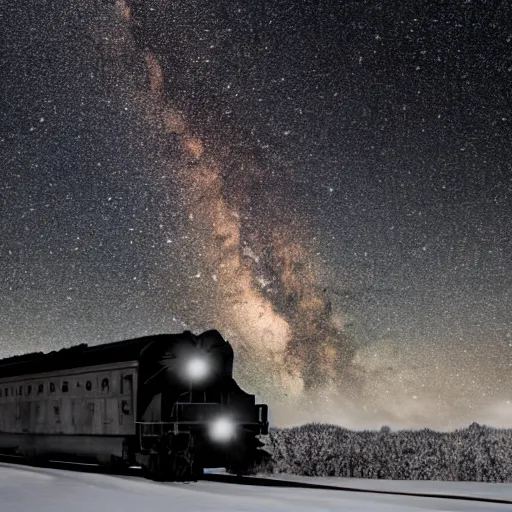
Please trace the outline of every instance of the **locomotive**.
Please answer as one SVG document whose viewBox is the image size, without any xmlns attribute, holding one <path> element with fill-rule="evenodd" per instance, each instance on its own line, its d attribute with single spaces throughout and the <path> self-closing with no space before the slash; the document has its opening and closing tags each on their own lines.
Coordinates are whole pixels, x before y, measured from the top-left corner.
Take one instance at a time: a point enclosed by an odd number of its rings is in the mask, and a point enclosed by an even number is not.
<svg viewBox="0 0 512 512">
<path fill-rule="evenodd" d="M 84 344 L 48 353 L 33 353 L 0 360 L 0 452 L 22 455 L 34 463 L 51 459 L 90 462 L 120 467 L 141 466 L 149 478 L 170 480 L 195 479 L 202 474 L 204 468 L 225 467 L 230 472 L 239 475 L 247 474 L 267 456 L 260 436 L 268 434 L 268 406 L 256 403 L 255 396 L 244 392 L 233 378 L 233 349 L 217 330 L 209 330 L 197 336 L 190 332 L 156 335 L 91 347 Z"/>
</svg>

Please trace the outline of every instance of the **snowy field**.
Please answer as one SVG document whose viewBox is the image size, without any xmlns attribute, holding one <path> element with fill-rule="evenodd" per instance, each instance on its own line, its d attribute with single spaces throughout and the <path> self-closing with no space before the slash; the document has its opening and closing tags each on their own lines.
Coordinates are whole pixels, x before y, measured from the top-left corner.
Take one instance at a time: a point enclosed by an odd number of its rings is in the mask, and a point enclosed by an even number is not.
<svg viewBox="0 0 512 512">
<path fill-rule="evenodd" d="M 327 485 L 337 487 L 355 488 L 365 490 L 391 491 L 398 492 L 427 494 L 440 495 L 467 496 L 477 498 L 500 499 L 512 501 L 512 484 L 472 482 L 459 482 L 390 480 L 363 479 L 359 478 L 327 477 L 306 477 L 282 474 L 273 476 L 265 475 L 259 475 L 268 478 L 313 484 Z"/>
<path fill-rule="evenodd" d="M 341 511 L 345 512 L 440 511 L 510 511 L 512 506 L 445 499 L 405 497 L 325 490 L 251 486 L 203 481 L 189 484 L 155 483 L 136 476 L 131 477 L 44 468 L 35 468 L 0 463 L 0 512 L 7 512 L 92 512 L 112 511 L 135 512 L 149 510 L 196 512 L 204 511 L 283 512 L 302 511 L 314 512 Z M 492 494 L 501 487 L 492 486 L 485 494 Z M 314 479 L 314 482 L 325 483 L 331 479 Z M 451 488 L 452 484 L 443 485 L 443 493 Z M 460 486 L 454 486 L 455 492 L 460 492 Z M 398 483 L 384 482 L 392 486 Z M 434 488 L 439 484 L 429 484 Z"/>
</svg>

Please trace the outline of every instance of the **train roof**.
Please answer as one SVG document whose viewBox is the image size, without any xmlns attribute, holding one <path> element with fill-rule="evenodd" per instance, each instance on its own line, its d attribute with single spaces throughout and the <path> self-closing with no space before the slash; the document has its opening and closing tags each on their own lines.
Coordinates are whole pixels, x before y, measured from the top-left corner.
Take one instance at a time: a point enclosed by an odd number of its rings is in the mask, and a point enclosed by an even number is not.
<svg viewBox="0 0 512 512">
<path fill-rule="evenodd" d="M 82 344 L 47 353 L 37 352 L 0 359 L 0 378 L 39 373 L 90 366 L 109 364 L 139 360 L 144 350 L 155 343 L 171 341 L 195 336 L 191 333 L 187 331 L 180 334 L 161 334 L 105 344 L 92 346 Z"/>
</svg>

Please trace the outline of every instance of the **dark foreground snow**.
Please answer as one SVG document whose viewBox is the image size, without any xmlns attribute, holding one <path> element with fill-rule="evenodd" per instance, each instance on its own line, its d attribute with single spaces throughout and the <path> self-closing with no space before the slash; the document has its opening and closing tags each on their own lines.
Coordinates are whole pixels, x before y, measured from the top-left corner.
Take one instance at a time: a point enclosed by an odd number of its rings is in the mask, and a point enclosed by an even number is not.
<svg viewBox="0 0 512 512">
<path fill-rule="evenodd" d="M 139 512 L 147 510 L 182 512 L 232 511 L 243 512 L 340 512 L 399 512 L 444 510 L 469 512 L 482 511 L 510 511 L 510 505 L 487 504 L 446 499 L 402 497 L 337 491 L 248 486 L 211 482 L 200 482 L 188 484 L 155 483 L 138 477 L 124 477 L 64 470 L 33 468 L 0 463 L 0 511 L 5 512 Z"/>
</svg>

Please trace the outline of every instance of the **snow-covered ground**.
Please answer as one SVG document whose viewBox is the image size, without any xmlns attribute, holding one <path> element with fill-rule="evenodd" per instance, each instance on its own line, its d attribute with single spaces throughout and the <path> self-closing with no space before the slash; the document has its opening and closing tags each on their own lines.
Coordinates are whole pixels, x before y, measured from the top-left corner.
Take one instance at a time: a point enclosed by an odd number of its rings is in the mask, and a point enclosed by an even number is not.
<svg viewBox="0 0 512 512">
<path fill-rule="evenodd" d="M 262 477 L 314 484 L 327 485 L 337 487 L 355 488 L 365 490 L 392 491 L 411 493 L 442 495 L 465 496 L 480 498 L 502 499 L 512 501 L 512 484 L 472 482 L 415 481 L 381 480 L 354 478 L 330 477 L 305 477 L 281 474 L 272 476 L 266 475 L 258 475 Z"/>
<path fill-rule="evenodd" d="M 462 511 L 507 511 L 511 509 L 510 505 L 501 505 L 443 499 L 406 497 L 325 490 L 251 486 L 203 481 L 189 484 L 155 483 L 136 476 L 130 477 L 43 468 L 34 468 L 0 463 L 0 512 L 103 512 L 141 512 L 147 510 L 197 512 L 209 511 L 266 512 L 325 512 L 329 511 L 358 512 Z"/>
</svg>

